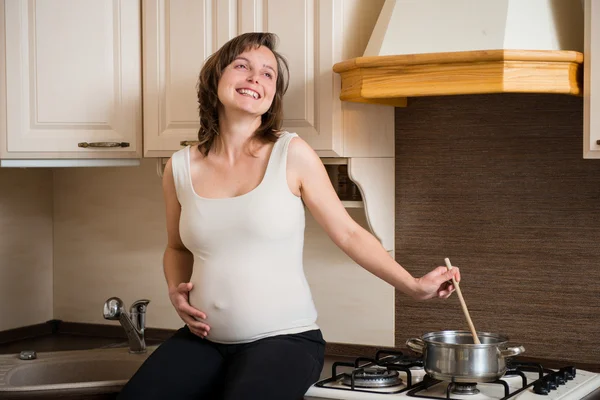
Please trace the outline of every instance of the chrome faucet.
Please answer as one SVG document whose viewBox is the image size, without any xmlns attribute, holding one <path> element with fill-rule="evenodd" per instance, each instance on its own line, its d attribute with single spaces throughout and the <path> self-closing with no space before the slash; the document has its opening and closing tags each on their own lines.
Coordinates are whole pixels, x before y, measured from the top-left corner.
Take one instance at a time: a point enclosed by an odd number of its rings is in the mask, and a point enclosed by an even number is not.
<svg viewBox="0 0 600 400">
<path fill-rule="evenodd" d="M 129 315 L 123 306 L 123 301 L 117 297 L 110 297 L 105 303 L 103 309 L 104 318 L 108 320 L 118 320 L 126 332 L 129 343 L 130 353 L 142 353 L 146 352 L 146 347 L 144 335 L 145 327 L 145 317 L 147 306 L 150 301 L 144 299 L 136 301 L 131 305 Z"/>
</svg>

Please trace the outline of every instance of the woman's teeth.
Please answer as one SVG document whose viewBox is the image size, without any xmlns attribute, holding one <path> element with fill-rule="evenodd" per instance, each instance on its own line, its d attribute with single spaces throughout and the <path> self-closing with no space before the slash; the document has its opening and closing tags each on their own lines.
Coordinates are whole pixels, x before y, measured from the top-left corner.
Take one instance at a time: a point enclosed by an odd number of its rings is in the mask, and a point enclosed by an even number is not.
<svg viewBox="0 0 600 400">
<path fill-rule="evenodd" d="M 238 89 L 237 92 L 243 95 L 245 95 L 253 97 L 254 99 L 258 99 L 259 98 L 259 94 L 257 92 L 247 89 Z"/>
</svg>

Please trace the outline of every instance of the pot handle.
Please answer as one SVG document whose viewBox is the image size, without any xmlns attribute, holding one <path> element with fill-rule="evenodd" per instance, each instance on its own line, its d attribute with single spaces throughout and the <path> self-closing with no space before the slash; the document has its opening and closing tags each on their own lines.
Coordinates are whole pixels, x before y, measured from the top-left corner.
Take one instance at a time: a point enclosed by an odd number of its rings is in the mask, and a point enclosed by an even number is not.
<svg viewBox="0 0 600 400">
<path fill-rule="evenodd" d="M 513 347 L 509 347 L 500 350 L 500 355 L 503 357 L 509 357 L 516 356 L 524 352 L 525 352 L 525 348 L 521 345 L 518 345 Z"/>
<path fill-rule="evenodd" d="M 425 343 L 422 339 L 418 338 L 411 338 L 406 341 L 406 345 L 413 351 L 417 353 L 421 353 L 422 354 L 425 347 Z"/>
</svg>

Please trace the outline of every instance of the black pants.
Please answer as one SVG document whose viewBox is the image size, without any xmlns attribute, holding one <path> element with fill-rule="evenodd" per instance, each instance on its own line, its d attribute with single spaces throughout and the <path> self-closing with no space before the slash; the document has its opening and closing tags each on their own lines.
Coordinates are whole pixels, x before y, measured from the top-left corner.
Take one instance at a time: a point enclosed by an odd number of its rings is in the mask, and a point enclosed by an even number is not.
<svg viewBox="0 0 600 400">
<path fill-rule="evenodd" d="M 125 386 L 119 396 L 119 400 L 145 399 L 202 400 L 300 400 L 313 383 L 317 381 L 323 367 L 325 343 L 319 330 L 313 330 L 297 334 L 275 336 L 243 344 L 219 344 L 195 336 L 186 326 L 178 331 L 155 350 Z"/>
</svg>

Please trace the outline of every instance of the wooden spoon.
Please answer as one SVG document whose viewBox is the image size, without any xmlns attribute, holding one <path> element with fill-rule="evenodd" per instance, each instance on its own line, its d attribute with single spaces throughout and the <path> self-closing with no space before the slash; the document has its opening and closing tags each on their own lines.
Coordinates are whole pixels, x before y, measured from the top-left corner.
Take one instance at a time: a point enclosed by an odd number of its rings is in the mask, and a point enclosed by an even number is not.
<svg viewBox="0 0 600 400">
<path fill-rule="evenodd" d="M 481 344 L 474 326 L 469 313 L 467 306 L 465 302 L 459 285 L 453 276 L 452 281 L 458 295 L 463 312 L 465 316 L 475 344 Z M 445 258 L 445 263 L 448 270 L 451 270 L 452 268 L 449 258 Z"/>
</svg>

